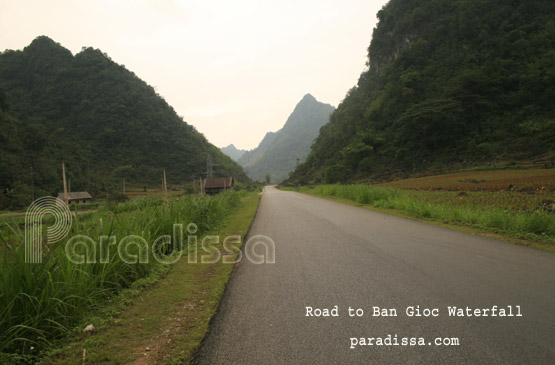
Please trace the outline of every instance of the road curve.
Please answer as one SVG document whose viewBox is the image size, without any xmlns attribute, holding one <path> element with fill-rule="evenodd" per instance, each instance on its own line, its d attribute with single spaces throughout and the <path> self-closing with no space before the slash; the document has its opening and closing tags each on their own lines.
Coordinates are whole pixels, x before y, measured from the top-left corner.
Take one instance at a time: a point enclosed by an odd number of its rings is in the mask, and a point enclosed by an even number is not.
<svg viewBox="0 0 555 365">
<path fill-rule="evenodd" d="M 425 364 L 443 363 L 484 364 L 555 364 L 555 254 L 446 229 L 427 224 L 378 213 L 306 195 L 266 187 L 250 235 L 262 234 L 272 238 L 276 246 L 275 264 L 255 264 L 243 259 L 234 272 L 198 357 L 200 364 L 374 364 L 394 363 Z M 520 306 L 522 317 L 449 317 L 447 306 L 478 308 L 506 308 Z M 389 334 L 401 343 L 403 337 L 425 339 L 426 346 L 362 345 L 352 348 L 352 338 L 386 338 Z M 339 317 L 306 317 L 306 307 L 331 308 L 338 305 Z M 406 307 L 438 308 L 438 317 L 411 317 L 406 314 Z M 397 317 L 373 316 L 373 307 L 397 309 Z M 456 338 L 460 341 L 460 346 L 434 346 L 435 338 Z M 348 307 L 364 309 L 363 317 L 349 317 Z"/>
</svg>

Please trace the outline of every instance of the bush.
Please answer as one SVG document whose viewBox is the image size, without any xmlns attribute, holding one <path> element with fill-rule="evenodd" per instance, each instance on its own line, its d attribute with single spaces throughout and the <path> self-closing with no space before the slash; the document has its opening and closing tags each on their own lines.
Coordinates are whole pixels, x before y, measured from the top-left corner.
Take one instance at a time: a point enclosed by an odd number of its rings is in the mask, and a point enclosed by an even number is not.
<svg viewBox="0 0 555 365">
<path fill-rule="evenodd" d="M 109 202 L 116 203 L 120 203 L 125 202 L 129 200 L 129 198 L 127 195 L 120 193 L 116 193 L 118 194 L 112 194 L 107 197 L 107 201 Z"/>
<path fill-rule="evenodd" d="M 346 181 L 346 180 L 349 175 L 349 171 L 345 166 L 340 164 L 336 164 L 336 165 L 331 166 L 326 169 L 324 175 L 324 180 L 328 183 L 338 183 Z"/>
</svg>

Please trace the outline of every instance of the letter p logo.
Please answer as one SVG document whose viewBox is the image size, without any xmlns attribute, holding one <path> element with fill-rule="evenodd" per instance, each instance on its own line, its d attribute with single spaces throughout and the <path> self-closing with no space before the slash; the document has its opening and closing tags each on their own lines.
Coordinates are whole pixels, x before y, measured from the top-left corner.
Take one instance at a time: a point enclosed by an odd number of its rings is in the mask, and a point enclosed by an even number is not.
<svg viewBox="0 0 555 365">
<path fill-rule="evenodd" d="M 25 263 L 42 263 L 43 238 L 42 227 L 42 221 L 45 216 L 49 214 L 54 217 L 54 224 L 47 228 L 47 243 L 53 243 L 59 241 L 65 237 L 70 231 L 72 219 L 69 207 L 62 201 L 56 198 L 47 196 L 39 198 L 32 203 L 27 210 L 25 216 Z"/>
</svg>

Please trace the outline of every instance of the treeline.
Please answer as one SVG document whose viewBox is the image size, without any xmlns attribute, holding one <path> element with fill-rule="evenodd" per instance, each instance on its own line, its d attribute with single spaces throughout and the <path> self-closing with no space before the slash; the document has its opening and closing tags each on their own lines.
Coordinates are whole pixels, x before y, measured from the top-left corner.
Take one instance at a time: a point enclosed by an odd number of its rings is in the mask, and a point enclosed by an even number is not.
<svg viewBox="0 0 555 365">
<path fill-rule="evenodd" d="M 162 169 L 166 169 L 168 184 L 182 184 L 206 173 L 208 157 L 215 166 L 216 173 L 222 176 L 232 176 L 238 181 L 249 182 L 242 168 L 208 142 L 205 137 L 184 121 L 156 91 L 123 66 L 112 61 L 107 55 L 96 49 L 86 48 L 74 56 L 69 51 L 45 36 L 40 36 L 22 51 L 7 50 L 0 54 L 0 189 L 5 189 L 4 208 L 12 208 L 28 204 L 34 189 L 35 196 L 52 195 L 61 190 L 61 161 L 65 161 L 68 178 L 74 191 L 87 190 L 94 195 L 120 191 L 122 179 L 138 186 L 160 186 L 162 178 Z"/>
<path fill-rule="evenodd" d="M 383 179 L 418 172 L 448 169 L 497 161 L 553 156 L 555 135 L 555 6 L 552 1 L 540 0 L 523 1 L 493 0 L 470 1 L 460 0 L 392 0 L 377 14 L 379 21 L 368 50 L 368 70 L 362 73 L 357 86 L 350 90 L 319 135 L 306 162 L 298 167 L 288 182 L 296 185 L 322 181 L 335 182 L 370 178 Z"/>
</svg>

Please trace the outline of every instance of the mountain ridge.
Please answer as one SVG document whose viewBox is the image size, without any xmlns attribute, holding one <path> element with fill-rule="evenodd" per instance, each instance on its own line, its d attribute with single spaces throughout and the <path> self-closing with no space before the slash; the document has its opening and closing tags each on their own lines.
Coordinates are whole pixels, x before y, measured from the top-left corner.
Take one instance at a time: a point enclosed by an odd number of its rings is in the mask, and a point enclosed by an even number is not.
<svg viewBox="0 0 555 365">
<path fill-rule="evenodd" d="M 362 73 L 356 86 L 349 91 L 317 138 L 306 161 L 298 167 L 287 182 L 291 184 L 330 183 L 363 180 L 384 180 L 430 171 L 446 171 L 486 164 L 495 161 L 512 161 L 544 156 L 555 156 L 555 112 L 552 101 L 555 97 L 555 7 L 543 0 L 525 2 L 493 0 L 470 2 L 462 0 L 412 1 L 391 0 L 376 14 L 379 20 L 368 49 L 368 69 Z"/>
<path fill-rule="evenodd" d="M 309 152 L 311 144 L 318 134 L 319 129 L 328 122 L 330 113 L 336 108 L 330 105 L 320 102 L 310 94 L 306 94 L 297 104 L 281 129 L 275 132 L 268 132 L 255 150 L 247 151 L 238 161 L 245 169 L 248 176 L 254 180 L 264 181 L 269 174 L 271 182 L 280 182 L 287 178 L 290 172 L 294 170 L 297 164 L 304 161 Z"/>
<path fill-rule="evenodd" d="M 238 161 L 241 166 L 246 167 L 250 166 L 260 159 L 265 151 L 271 146 L 276 137 L 277 132 L 273 132 L 269 131 L 271 132 L 267 132 L 257 147 L 251 150 L 247 151 L 243 155 Z"/>
<path fill-rule="evenodd" d="M 205 173 L 208 158 L 217 166 L 216 173 L 247 183 L 250 181 L 240 166 L 207 141 L 203 135 L 180 118 L 172 107 L 149 85 L 123 66 L 116 63 L 100 50 L 86 47 L 75 55 L 46 36 L 40 36 L 22 50 L 6 50 L 0 54 L 0 85 L 9 109 L 0 113 L 3 127 L 0 133 L 2 156 L 0 160 L 0 188 L 7 188 L 12 200 L 21 205 L 29 203 L 32 189 L 36 190 L 35 195 L 54 195 L 60 191 L 61 162 L 66 160 L 66 172 L 74 190 L 88 190 L 96 196 L 118 191 L 124 178 L 129 185 L 160 185 L 162 169 L 166 170 L 168 184 L 184 184 Z"/>
<path fill-rule="evenodd" d="M 234 144 L 229 144 L 229 145 L 225 147 L 221 147 L 220 150 L 235 161 L 239 161 L 238 160 L 243 154 L 247 152 L 247 150 L 237 149 Z"/>
</svg>

